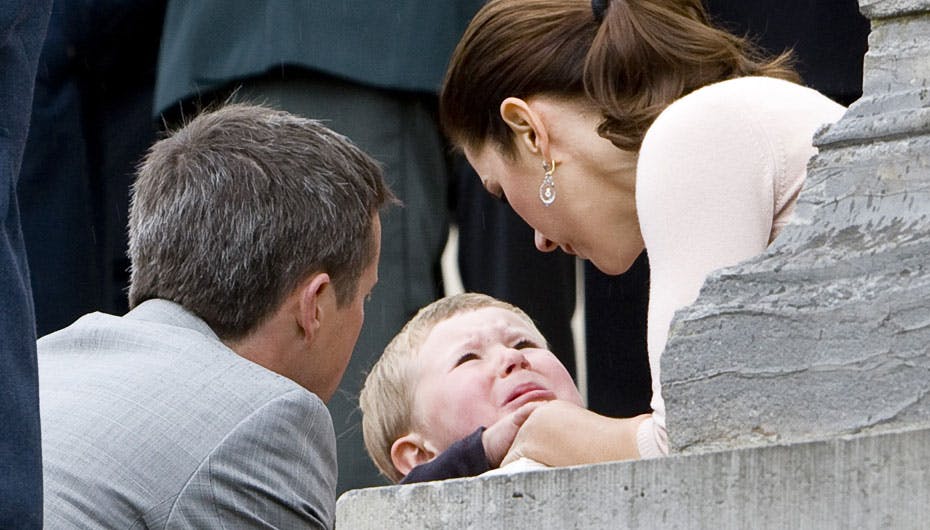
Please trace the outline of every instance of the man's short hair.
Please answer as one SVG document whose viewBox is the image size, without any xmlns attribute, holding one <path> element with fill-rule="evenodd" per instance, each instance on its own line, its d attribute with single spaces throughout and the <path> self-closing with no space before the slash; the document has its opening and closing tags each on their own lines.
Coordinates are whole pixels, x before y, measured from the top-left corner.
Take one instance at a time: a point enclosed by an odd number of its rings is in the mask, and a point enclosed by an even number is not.
<svg viewBox="0 0 930 530">
<path fill-rule="evenodd" d="M 244 338 L 278 308 L 288 294 L 315 271 L 330 274 L 339 306 L 354 298 L 362 272 L 374 260 L 373 217 L 384 204 L 395 199 L 385 183 L 379 165 L 344 137 L 314 121 L 259 105 L 232 104 L 198 116 L 150 149 L 140 168 L 133 188 L 129 218 L 129 251 L 131 263 L 130 307 L 153 297 L 177 302 L 204 320 L 222 340 Z"/>
<path fill-rule="evenodd" d="M 497 307 L 514 312 L 535 328 L 533 321 L 524 311 L 508 303 L 483 294 L 473 293 L 463 293 L 440 299 L 422 308 L 389 343 L 380 358 L 370 371 L 362 388 L 359 400 L 361 410 L 364 441 L 368 453 L 381 472 L 395 483 L 404 477 L 395 467 L 391 458 L 391 448 L 395 440 L 409 433 L 413 426 L 412 412 L 415 387 L 414 373 L 421 346 L 435 326 L 457 314 L 489 307 Z"/>
</svg>

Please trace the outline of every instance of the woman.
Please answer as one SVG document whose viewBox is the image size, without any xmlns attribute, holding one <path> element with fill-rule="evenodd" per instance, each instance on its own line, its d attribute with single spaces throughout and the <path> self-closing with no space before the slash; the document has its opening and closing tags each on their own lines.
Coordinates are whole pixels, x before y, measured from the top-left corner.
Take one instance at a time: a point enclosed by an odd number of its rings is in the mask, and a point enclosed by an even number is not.
<svg viewBox="0 0 930 530">
<path fill-rule="evenodd" d="M 762 253 L 788 221 L 806 174 L 806 163 L 816 151 L 810 141 L 820 125 L 838 120 L 845 109 L 818 93 L 799 85 L 788 55 L 765 59 L 745 40 L 712 27 L 699 0 L 492 0 L 474 18 L 451 59 L 440 102 L 441 121 L 452 142 L 463 150 L 489 192 L 505 200 L 536 230 L 536 247 L 547 252 L 558 248 L 589 260 L 607 274 L 623 274 L 645 247 L 649 254 L 651 279 L 647 338 L 653 385 L 652 414 L 631 418 L 607 418 L 556 402 L 538 410 L 523 427 L 507 461 L 526 456 L 553 466 L 668 454 L 659 364 L 674 311 L 694 301 L 708 273 Z M 572 434 L 583 433 L 586 444 L 571 443 Z"/>
</svg>

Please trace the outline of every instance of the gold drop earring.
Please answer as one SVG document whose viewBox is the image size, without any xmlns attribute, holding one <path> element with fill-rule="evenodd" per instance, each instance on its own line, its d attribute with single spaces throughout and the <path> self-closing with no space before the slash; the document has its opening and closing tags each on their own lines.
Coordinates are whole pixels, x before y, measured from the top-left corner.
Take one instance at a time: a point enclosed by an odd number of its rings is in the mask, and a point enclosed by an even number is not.
<svg viewBox="0 0 930 530">
<path fill-rule="evenodd" d="M 545 172 L 543 180 L 539 188 L 539 197 L 542 203 L 547 207 L 551 205 L 556 200 L 556 191 L 553 179 L 553 174 L 556 164 L 553 159 L 552 162 L 544 161 L 542 165 Z"/>
</svg>

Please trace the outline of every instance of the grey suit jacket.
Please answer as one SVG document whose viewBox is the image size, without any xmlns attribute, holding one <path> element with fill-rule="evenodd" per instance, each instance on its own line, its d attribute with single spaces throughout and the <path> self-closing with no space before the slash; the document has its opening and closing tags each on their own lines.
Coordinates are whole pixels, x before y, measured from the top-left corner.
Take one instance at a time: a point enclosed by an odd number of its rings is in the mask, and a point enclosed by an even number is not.
<svg viewBox="0 0 930 530">
<path fill-rule="evenodd" d="M 46 528 L 332 528 L 334 519 L 336 475 L 335 437 L 329 413 L 319 398 L 297 384 L 243 358 L 224 346 L 204 322 L 173 302 L 150 299 L 122 318 L 98 313 L 86 315 L 67 328 L 38 340 Z"/>
</svg>

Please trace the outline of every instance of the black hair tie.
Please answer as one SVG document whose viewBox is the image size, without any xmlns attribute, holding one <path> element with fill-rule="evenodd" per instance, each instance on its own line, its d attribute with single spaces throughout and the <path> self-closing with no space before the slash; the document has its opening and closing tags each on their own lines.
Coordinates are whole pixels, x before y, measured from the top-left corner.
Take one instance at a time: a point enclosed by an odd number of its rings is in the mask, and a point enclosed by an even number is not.
<svg viewBox="0 0 930 530">
<path fill-rule="evenodd" d="M 592 10 L 595 21 L 599 24 L 603 21 L 609 2 L 609 0 L 592 0 L 591 3 Z"/>
</svg>

